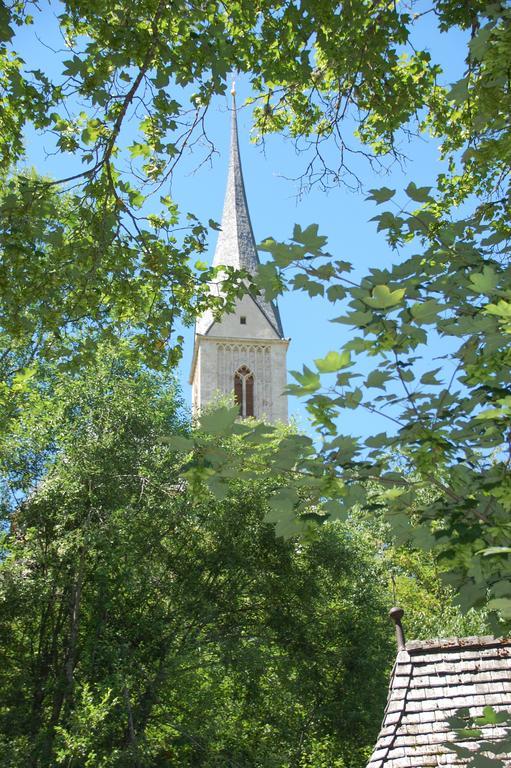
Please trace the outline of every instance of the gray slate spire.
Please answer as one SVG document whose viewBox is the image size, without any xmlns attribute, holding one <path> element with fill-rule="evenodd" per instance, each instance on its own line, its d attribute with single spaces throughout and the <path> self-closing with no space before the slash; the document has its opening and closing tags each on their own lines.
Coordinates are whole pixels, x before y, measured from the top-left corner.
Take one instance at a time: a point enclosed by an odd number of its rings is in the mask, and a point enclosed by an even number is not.
<svg viewBox="0 0 511 768">
<path fill-rule="evenodd" d="M 228 171 L 227 185 L 221 224 L 212 266 L 224 265 L 246 270 L 252 274 L 256 273 L 259 262 L 255 240 L 248 210 L 239 149 L 235 95 L 233 89 L 230 157 Z M 280 338 L 284 337 L 279 311 L 275 303 L 265 301 L 263 296 L 253 296 L 254 300 Z M 204 317 L 197 324 L 198 333 L 207 333 L 212 324 Z"/>
<path fill-rule="evenodd" d="M 213 261 L 213 267 L 223 264 L 239 269 L 245 269 L 253 274 L 257 269 L 259 261 L 249 214 L 240 159 L 235 98 L 233 93 L 232 108 L 230 156 L 228 170 L 228 175 L 221 226 Z"/>
</svg>

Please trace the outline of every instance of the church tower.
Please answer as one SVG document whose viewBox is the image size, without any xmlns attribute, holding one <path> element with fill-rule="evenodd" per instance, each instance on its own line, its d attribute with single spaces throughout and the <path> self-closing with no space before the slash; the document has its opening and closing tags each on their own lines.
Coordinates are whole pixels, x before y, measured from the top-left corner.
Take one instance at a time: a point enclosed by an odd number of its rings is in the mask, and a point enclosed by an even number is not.
<svg viewBox="0 0 511 768">
<path fill-rule="evenodd" d="M 209 310 L 196 321 L 193 358 L 190 376 L 193 410 L 196 414 L 219 393 L 234 395 L 243 418 L 251 416 L 270 422 L 288 422 L 287 397 L 283 392 L 287 382 L 286 356 L 289 340 L 285 339 L 278 309 L 275 303 L 265 301 L 264 296 L 246 295 L 237 301 L 233 312 L 216 321 Z M 230 155 L 227 184 L 221 225 L 213 261 L 213 266 L 226 265 L 255 274 L 259 261 L 247 204 L 240 158 L 234 90 L 233 99 Z"/>
</svg>

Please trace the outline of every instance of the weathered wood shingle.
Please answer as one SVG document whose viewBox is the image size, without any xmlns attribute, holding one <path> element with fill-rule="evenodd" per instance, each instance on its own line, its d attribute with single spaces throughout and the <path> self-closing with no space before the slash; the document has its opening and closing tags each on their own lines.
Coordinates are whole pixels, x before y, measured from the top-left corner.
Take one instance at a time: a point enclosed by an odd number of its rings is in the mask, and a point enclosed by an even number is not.
<svg viewBox="0 0 511 768">
<path fill-rule="evenodd" d="M 446 721 L 461 708 L 468 708 L 471 717 L 482 716 L 484 706 L 492 706 L 496 711 L 511 710 L 511 638 L 497 639 L 490 637 L 471 637 L 409 642 L 398 653 L 389 688 L 389 696 L 379 737 L 367 768 L 429 768 L 433 766 L 463 766 L 463 760 L 446 747 L 446 743 L 457 743 L 469 748 L 477 748 L 477 742 L 468 740 L 460 741 Z M 488 740 L 501 739 L 505 731 L 500 727 L 483 726 L 483 739 Z M 511 766 L 511 755 L 507 762 Z"/>
</svg>

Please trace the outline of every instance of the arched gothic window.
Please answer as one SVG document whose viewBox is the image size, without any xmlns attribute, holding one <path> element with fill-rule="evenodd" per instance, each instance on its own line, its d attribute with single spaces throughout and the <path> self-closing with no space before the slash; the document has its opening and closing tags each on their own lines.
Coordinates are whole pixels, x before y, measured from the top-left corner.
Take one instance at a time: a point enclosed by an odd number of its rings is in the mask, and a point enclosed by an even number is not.
<svg viewBox="0 0 511 768">
<path fill-rule="evenodd" d="M 243 364 L 236 372 L 234 376 L 234 390 L 235 400 L 239 407 L 240 414 L 242 418 L 254 416 L 254 376 L 248 367 Z"/>
</svg>

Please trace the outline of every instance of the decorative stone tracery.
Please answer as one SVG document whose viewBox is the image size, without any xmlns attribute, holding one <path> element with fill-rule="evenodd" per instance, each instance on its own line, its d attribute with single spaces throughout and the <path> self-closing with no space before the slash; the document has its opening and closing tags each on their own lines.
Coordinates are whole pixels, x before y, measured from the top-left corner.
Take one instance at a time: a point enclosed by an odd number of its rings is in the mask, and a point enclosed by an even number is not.
<svg viewBox="0 0 511 768">
<path fill-rule="evenodd" d="M 234 392 L 235 400 L 239 407 L 240 416 L 243 418 L 254 417 L 254 375 L 247 366 L 241 366 L 236 372 L 234 376 Z"/>
<path fill-rule="evenodd" d="M 271 407 L 272 403 L 271 394 L 271 369 L 270 346 L 266 344 L 220 343 L 217 347 L 217 360 L 218 382 L 220 391 L 226 394 L 233 393 L 233 378 L 240 369 L 245 368 L 253 375 L 253 414 L 240 412 L 242 416 L 253 415 L 258 418 L 265 416 L 272 418 Z"/>
</svg>

